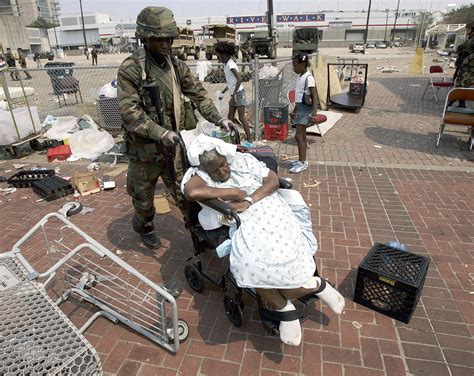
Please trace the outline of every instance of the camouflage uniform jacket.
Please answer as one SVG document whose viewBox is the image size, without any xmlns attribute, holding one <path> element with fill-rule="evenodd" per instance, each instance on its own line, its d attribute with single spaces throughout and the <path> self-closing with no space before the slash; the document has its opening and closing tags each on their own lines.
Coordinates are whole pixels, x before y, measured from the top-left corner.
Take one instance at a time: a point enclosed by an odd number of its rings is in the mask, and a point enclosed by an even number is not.
<svg viewBox="0 0 474 376">
<path fill-rule="evenodd" d="M 27 67 L 26 60 L 25 56 L 21 53 L 19 53 L 18 60 L 19 63 L 22 68 L 26 68 Z"/>
<path fill-rule="evenodd" d="M 118 72 L 118 94 L 119 110 L 125 130 L 125 137 L 130 157 L 145 161 L 154 161 L 162 159 L 163 150 L 161 142 L 162 135 L 168 130 L 178 131 L 184 128 L 185 98 L 180 94 L 180 101 L 181 115 L 180 124 L 175 124 L 173 96 L 173 74 L 167 62 L 161 67 L 147 53 L 144 64 L 146 72 L 146 83 L 157 84 L 160 88 L 165 124 L 159 124 L 158 117 L 150 97 L 144 86 L 140 61 L 140 48 L 122 62 Z M 206 120 L 213 123 L 218 123 L 222 118 L 201 83 L 195 79 L 189 68 L 184 62 L 171 58 L 180 87 L 183 95 L 189 98 Z"/>
<path fill-rule="evenodd" d="M 11 67 L 15 67 L 15 59 L 12 53 L 6 53 L 5 56 L 5 60 L 8 66 Z"/>
<path fill-rule="evenodd" d="M 455 85 L 458 87 L 471 87 L 474 80 L 474 38 L 472 38 L 467 41 L 458 47 L 457 51 L 458 55 L 456 62 L 457 73 Z"/>
</svg>

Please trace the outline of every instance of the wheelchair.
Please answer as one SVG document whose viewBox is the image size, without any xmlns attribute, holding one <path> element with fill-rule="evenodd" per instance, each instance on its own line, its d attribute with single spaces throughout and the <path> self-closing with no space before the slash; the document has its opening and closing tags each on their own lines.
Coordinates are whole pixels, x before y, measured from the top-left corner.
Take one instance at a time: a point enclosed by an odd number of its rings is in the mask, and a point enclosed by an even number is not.
<svg viewBox="0 0 474 376">
<path fill-rule="evenodd" d="M 238 215 L 226 202 L 216 199 L 194 202 L 189 201 L 184 198 L 184 214 L 185 226 L 190 232 L 193 244 L 194 254 L 187 259 L 184 271 L 186 280 L 190 288 L 197 292 L 202 292 L 205 288 L 205 281 L 210 283 L 225 293 L 223 300 L 225 312 L 231 323 L 237 327 L 242 327 L 244 320 L 243 313 L 244 303 L 242 297 L 245 292 L 257 301 L 260 317 L 264 328 L 270 335 L 279 335 L 279 327 L 280 321 L 290 321 L 298 319 L 302 322 L 307 318 L 303 310 L 284 312 L 278 312 L 266 309 L 265 303 L 253 288 L 239 288 L 229 268 L 221 277 L 216 279 L 204 270 L 201 256 L 207 251 L 213 251 L 224 241 L 229 238 L 229 228 L 225 226 L 209 231 L 204 230 L 198 221 L 198 214 L 201 209 L 201 204 L 206 206 L 234 219 L 237 226 L 240 226 L 240 220 Z M 175 139 L 180 148 L 182 166 L 184 173 L 189 167 L 184 142 L 180 139 Z M 312 303 L 319 299 L 313 292 L 297 299 L 302 303 L 303 307 Z M 279 177 L 280 189 L 292 189 L 292 184 L 288 181 Z M 232 129 L 231 133 L 235 143 L 239 144 L 239 134 Z M 277 173 L 274 166 L 267 166 Z M 320 276 L 316 268 L 314 275 Z"/>
</svg>

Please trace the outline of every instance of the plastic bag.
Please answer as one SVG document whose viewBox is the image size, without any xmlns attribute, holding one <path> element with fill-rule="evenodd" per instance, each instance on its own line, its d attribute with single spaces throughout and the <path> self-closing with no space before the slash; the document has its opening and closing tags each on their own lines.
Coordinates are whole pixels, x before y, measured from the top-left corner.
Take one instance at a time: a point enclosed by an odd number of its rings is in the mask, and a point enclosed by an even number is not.
<svg viewBox="0 0 474 376">
<path fill-rule="evenodd" d="M 51 140 L 55 140 L 62 141 L 69 138 L 72 134 L 79 130 L 78 124 L 77 122 L 77 118 L 73 116 L 65 116 L 63 117 L 57 117 L 56 121 L 52 121 L 52 126 L 45 134 L 46 137 Z"/>
<path fill-rule="evenodd" d="M 33 123 L 32 123 L 28 109 L 24 107 L 14 109 L 13 113 L 21 140 L 34 132 L 33 124 L 38 132 L 40 129 L 40 122 L 37 107 L 35 106 L 30 107 Z M 0 110 L 0 145 L 8 145 L 13 143 L 19 141 L 17 132 L 10 111 Z"/>
<path fill-rule="evenodd" d="M 77 158 L 91 159 L 92 160 L 96 159 L 104 153 L 108 151 L 116 145 L 110 133 L 92 128 L 90 129 L 85 129 L 72 134 L 69 138 L 69 143 L 71 150 L 73 156 Z"/>
<path fill-rule="evenodd" d="M 98 95 L 101 99 L 103 97 L 116 98 L 117 96 L 117 80 L 114 80 L 109 83 L 108 83 L 101 88 Z"/>
<path fill-rule="evenodd" d="M 260 79 L 264 79 L 275 78 L 279 73 L 279 71 L 277 67 L 267 64 L 266 63 L 259 71 L 259 77 Z"/>
</svg>

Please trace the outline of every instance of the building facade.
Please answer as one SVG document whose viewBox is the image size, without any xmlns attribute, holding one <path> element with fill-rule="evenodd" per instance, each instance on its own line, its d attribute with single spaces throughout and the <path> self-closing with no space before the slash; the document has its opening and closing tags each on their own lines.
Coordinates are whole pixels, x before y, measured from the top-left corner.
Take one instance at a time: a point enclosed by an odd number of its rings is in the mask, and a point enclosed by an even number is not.
<svg viewBox="0 0 474 376">
<path fill-rule="evenodd" d="M 58 45 L 64 49 L 70 51 L 83 49 L 85 45 L 84 35 L 82 23 L 82 18 L 79 13 L 78 15 L 69 15 L 59 17 L 60 26 L 56 28 L 56 36 L 54 28 L 48 30 L 50 41 L 54 41 L 57 36 Z M 108 43 L 112 38 L 117 36 L 117 22 L 114 22 L 109 15 L 96 13 L 84 13 L 84 27 L 86 40 L 88 48 L 95 47 L 102 47 L 104 43 Z"/>
<path fill-rule="evenodd" d="M 321 29 L 321 38 L 320 45 L 324 47 L 339 47 L 346 46 L 350 43 L 364 40 L 367 17 L 367 11 L 324 11 L 324 12 L 280 14 L 275 16 L 275 24 L 278 31 L 279 43 L 283 45 L 292 42 L 292 33 L 295 28 L 302 27 L 313 27 Z M 415 39 L 417 28 L 416 20 L 418 14 L 418 10 L 399 10 L 398 14 L 392 9 L 373 10 L 370 14 L 367 41 L 396 40 L 409 43 Z M 220 24 L 226 24 L 234 26 L 242 39 L 247 35 L 267 28 L 266 18 L 262 15 L 249 15 L 238 16 L 202 17 L 183 19 L 177 18 L 178 25 L 192 28 L 198 36 L 202 33 L 203 25 Z"/>
</svg>

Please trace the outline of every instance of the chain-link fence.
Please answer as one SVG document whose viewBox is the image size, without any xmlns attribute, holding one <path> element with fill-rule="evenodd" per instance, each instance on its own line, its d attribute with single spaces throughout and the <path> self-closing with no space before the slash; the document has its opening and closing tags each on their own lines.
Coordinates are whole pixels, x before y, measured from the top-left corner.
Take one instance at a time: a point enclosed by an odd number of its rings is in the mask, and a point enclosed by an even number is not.
<svg viewBox="0 0 474 376">
<path fill-rule="evenodd" d="M 86 114 L 91 116 L 98 124 L 115 135 L 121 132 L 121 127 L 116 100 L 99 98 L 101 88 L 116 79 L 119 64 L 89 67 L 75 66 L 71 63 L 55 62 L 53 67 L 48 67 L 33 69 L 4 72 L 4 78 L 3 89 L 0 93 L 0 100 L 5 100 L 5 89 L 7 89 L 13 102 L 16 98 L 26 95 L 30 106 L 35 107 L 42 122 L 48 115 L 59 116 L 73 116 L 80 117 Z M 246 115 L 249 122 L 254 128 L 256 139 L 260 139 L 263 119 L 263 108 L 269 104 L 282 103 L 287 103 L 287 91 L 295 86 L 296 76 L 293 72 L 291 59 L 269 60 L 260 61 L 256 57 L 251 63 L 238 63 L 248 103 Z M 188 64 L 192 72 L 201 80 L 211 99 L 215 101 L 222 115 L 227 117 L 229 106 L 230 94 L 228 90 L 222 100 L 218 101 L 218 94 L 225 88 L 226 84 L 223 65 L 213 61 L 190 61 Z M 4 101 L 2 108 L 8 110 L 8 106 Z M 20 76 L 21 82 L 15 79 L 16 75 Z"/>
</svg>

